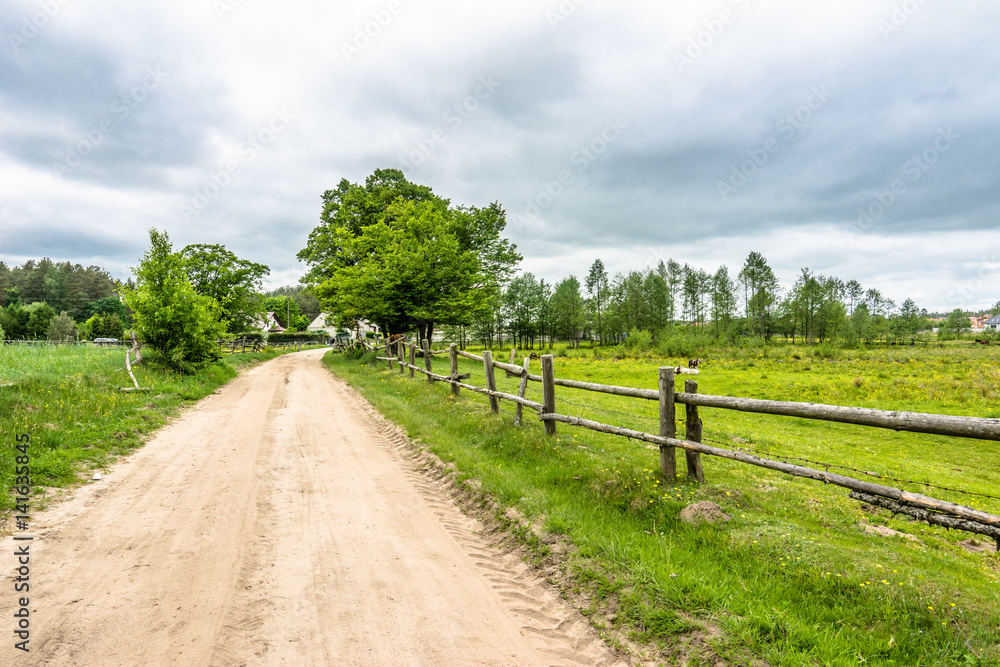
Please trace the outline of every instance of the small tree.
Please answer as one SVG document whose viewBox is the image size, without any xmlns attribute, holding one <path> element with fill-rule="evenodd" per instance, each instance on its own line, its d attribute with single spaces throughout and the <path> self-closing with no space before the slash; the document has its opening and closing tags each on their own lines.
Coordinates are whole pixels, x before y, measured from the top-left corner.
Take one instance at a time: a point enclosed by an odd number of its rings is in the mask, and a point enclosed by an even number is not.
<svg viewBox="0 0 1000 667">
<path fill-rule="evenodd" d="M 944 339 L 949 339 L 960 338 L 962 334 L 971 330 L 971 324 L 968 316 L 960 309 L 956 309 L 949 313 L 942 325 L 939 334 L 939 338 Z"/>
<path fill-rule="evenodd" d="M 149 231 L 151 245 L 133 272 L 136 278 L 136 287 L 121 294 L 125 304 L 134 311 L 134 327 L 140 339 L 165 358 L 168 364 L 180 370 L 186 369 L 187 365 L 217 359 L 220 355 L 216 341 L 224 331 L 224 324 L 220 322 L 221 310 L 213 298 L 197 294 L 185 271 L 186 265 L 180 253 L 173 252 L 168 236 L 152 227 Z"/>
<path fill-rule="evenodd" d="M 76 324 L 66 311 L 62 311 L 59 315 L 50 321 L 47 332 L 47 337 L 49 341 L 63 342 L 67 342 L 76 340 L 77 329 Z"/>
</svg>

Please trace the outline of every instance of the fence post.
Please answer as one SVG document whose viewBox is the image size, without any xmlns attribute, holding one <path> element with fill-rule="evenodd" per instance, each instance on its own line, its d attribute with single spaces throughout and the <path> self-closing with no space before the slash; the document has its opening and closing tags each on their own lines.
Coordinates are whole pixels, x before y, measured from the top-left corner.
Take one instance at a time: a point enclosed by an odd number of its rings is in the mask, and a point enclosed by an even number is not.
<svg viewBox="0 0 1000 667">
<path fill-rule="evenodd" d="M 432 365 L 430 349 L 430 343 L 428 339 L 423 339 L 422 344 L 422 348 L 423 348 L 425 365 L 426 369 L 429 373 L 432 372 Z M 433 383 L 433 378 L 428 374 L 427 379 L 428 383 Z"/>
<path fill-rule="evenodd" d="M 399 364 L 399 369 L 401 375 L 405 373 L 404 358 L 404 354 L 405 342 L 401 339 L 396 341 L 396 354 Z"/>
<path fill-rule="evenodd" d="M 542 355 L 540 358 L 543 383 L 543 411 L 550 414 L 555 413 L 555 397 L 554 368 L 553 355 Z M 547 435 L 552 436 L 556 434 L 556 422 L 551 420 L 545 420 L 545 430 Z"/>
<path fill-rule="evenodd" d="M 484 350 L 483 355 L 487 389 L 495 392 L 497 389 L 492 354 L 490 350 Z M 493 413 L 499 413 L 499 400 L 496 396 L 490 395 L 489 397 L 491 409 Z"/>
<path fill-rule="evenodd" d="M 521 377 L 518 395 L 521 399 L 525 397 L 528 380 L 528 376 L 530 365 L 530 357 L 525 357 L 523 364 L 524 373 Z M 515 411 L 515 426 L 520 426 L 523 412 L 523 406 L 521 403 L 517 403 Z"/>
<path fill-rule="evenodd" d="M 390 371 L 394 369 L 393 362 L 391 358 L 392 357 L 391 346 L 387 339 L 385 346 L 385 356 L 389 358 L 388 363 Z"/>
<path fill-rule="evenodd" d="M 698 414 L 698 406 L 687 404 L 686 409 L 686 429 L 685 440 L 701 443 L 702 433 L 702 423 Z M 704 483 L 705 479 L 699 452 L 685 450 L 688 478 L 693 479 L 700 483 Z M 685 380 L 685 393 L 695 394 L 698 392 L 698 383 L 693 380 Z"/>
<path fill-rule="evenodd" d="M 410 370 L 410 377 L 413 378 L 415 377 L 415 371 L 413 367 L 415 364 L 415 358 L 416 344 L 412 342 L 409 346 L 409 362 L 411 367 Z"/>
<path fill-rule="evenodd" d="M 450 373 L 453 379 L 457 381 L 458 369 L 458 364 L 457 343 L 451 343 L 449 347 L 450 365 Z M 460 392 L 460 387 L 456 384 L 451 384 L 451 392 L 453 396 L 458 397 Z"/>
<path fill-rule="evenodd" d="M 660 367 L 658 386 L 660 395 L 659 400 L 660 417 L 659 436 L 670 438 L 676 438 L 675 394 L 674 373 L 674 367 Z M 673 483 L 677 481 L 676 448 L 668 445 L 660 445 L 660 467 L 661 475 L 667 480 Z"/>
<path fill-rule="evenodd" d="M 509 361 L 508 363 L 512 365 L 514 364 L 516 356 L 516 352 L 517 350 L 516 346 L 513 346 L 511 350 Z"/>
</svg>

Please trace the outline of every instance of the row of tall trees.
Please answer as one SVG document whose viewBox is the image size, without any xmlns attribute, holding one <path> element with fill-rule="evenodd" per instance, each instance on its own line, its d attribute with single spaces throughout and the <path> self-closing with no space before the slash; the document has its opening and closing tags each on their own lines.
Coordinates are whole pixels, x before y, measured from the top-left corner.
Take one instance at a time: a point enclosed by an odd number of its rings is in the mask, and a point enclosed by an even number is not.
<svg viewBox="0 0 1000 667">
<path fill-rule="evenodd" d="M 66 311 L 74 320 L 82 322 L 96 313 L 90 309 L 93 303 L 116 295 L 119 283 L 103 268 L 96 266 L 85 267 L 67 262 L 54 262 L 46 257 L 39 261 L 29 260 L 18 266 L 11 268 L 0 260 L 0 308 L 18 302 L 26 306 L 38 302 L 44 302 L 57 312 Z"/>
<path fill-rule="evenodd" d="M 838 340 L 851 344 L 914 340 L 918 332 L 927 326 L 926 314 L 911 298 L 898 305 L 875 289 L 865 289 L 856 281 L 817 274 L 804 267 L 791 288 L 784 291 L 764 255 L 752 251 L 735 277 L 725 265 L 712 272 L 668 259 L 653 267 L 610 276 L 600 258 L 593 263 L 582 283 L 572 275 L 552 285 L 526 272 L 513 278 L 488 310 L 450 332 L 458 338 L 474 338 L 490 344 L 502 337 L 515 341 L 520 347 L 533 347 L 537 342 L 560 338 L 578 345 L 581 335 L 605 343 L 621 341 L 633 330 L 651 331 L 654 340 L 681 327 L 724 340 L 753 335 L 767 340 L 776 337 L 813 343 Z"/>
</svg>

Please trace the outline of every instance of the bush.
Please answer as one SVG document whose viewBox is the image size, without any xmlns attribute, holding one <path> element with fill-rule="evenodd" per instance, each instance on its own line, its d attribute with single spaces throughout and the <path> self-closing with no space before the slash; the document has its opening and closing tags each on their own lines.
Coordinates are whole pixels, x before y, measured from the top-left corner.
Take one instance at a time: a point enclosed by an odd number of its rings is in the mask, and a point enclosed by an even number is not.
<svg viewBox="0 0 1000 667">
<path fill-rule="evenodd" d="M 652 346 L 652 334 L 647 330 L 642 330 L 633 328 L 624 342 L 625 348 L 629 350 L 649 350 Z"/>
<path fill-rule="evenodd" d="M 224 334 L 225 326 L 220 320 L 221 310 L 217 303 L 209 297 L 197 293 L 187 276 L 184 261 L 180 253 L 173 252 L 168 236 L 152 228 L 149 230 L 151 246 L 134 271 L 136 278 L 136 288 L 123 292 L 123 302 L 134 311 L 135 329 L 140 338 L 163 357 L 166 363 L 182 372 L 188 372 L 197 365 L 222 358 L 216 342 Z"/>
<path fill-rule="evenodd" d="M 290 333 L 273 333 L 268 335 L 267 340 L 269 344 L 276 343 L 286 343 L 313 342 L 324 343 L 329 339 L 329 335 L 324 332 L 319 333 L 305 332 L 294 332 Z"/>
<path fill-rule="evenodd" d="M 827 341 L 816 346 L 812 352 L 812 357 L 819 359 L 834 359 L 840 356 L 840 352 L 833 344 Z"/>
</svg>

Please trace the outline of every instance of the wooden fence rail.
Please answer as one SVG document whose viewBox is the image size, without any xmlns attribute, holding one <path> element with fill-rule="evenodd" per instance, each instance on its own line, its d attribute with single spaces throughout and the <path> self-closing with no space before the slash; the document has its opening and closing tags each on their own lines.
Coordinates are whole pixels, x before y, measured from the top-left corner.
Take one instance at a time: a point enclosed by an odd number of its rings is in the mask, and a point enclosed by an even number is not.
<svg viewBox="0 0 1000 667">
<path fill-rule="evenodd" d="M 549 435 L 555 435 L 557 422 L 659 445 L 661 474 L 668 480 L 677 480 L 675 451 L 680 448 L 685 454 L 689 478 L 703 483 L 705 478 L 700 457 L 703 453 L 851 489 L 852 497 L 941 526 L 969 531 L 994 538 L 1000 549 L 1000 516 L 924 495 L 811 468 L 768 459 L 743 452 L 702 444 L 702 424 L 698 408 L 703 407 L 803 418 L 954 437 L 1000 440 L 1000 423 L 998 419 L 954 416 L 708 395 L 698 393 L 696 381 L 686 380 L 684 393 L 675 391 L 675 367 L 659 368 L 658 391 L 555 378 L 553 355 L 541 355 L 541 376 L 529 373 L 530 359 L 526 357 L 522 366 L 496 361 L 488 350 L 481 356 L 457 349 L 454 344 L 448 350 L 432 351 L 425 339 L 422 345 L 426 370 L 415 366 L 415 345 L 410 345 L 410 363 L 403 362 L 403 346 L 396 348 L 394 357 L 387 346 L 387 356 L 378 358 L 410 369 L 425 374 L 429 382 L 439 381 L 450 383 L 454 393 L 461 387 L 488 396 L 494 413 L 499 409 L 499 399 L 516 403 L 515 423 L 520 425 L 523 407 L 534 409 Z M 660 406 L 660 433 L 656 435 L 559 413 L 555 410 L 557 386 L 657 401 Z M 462 357 L 482 363 L 487 388 L 460 382 L 470 376 L 458 374 L 457 357 Z M 493 371 L 494 367 L 521 379 L 518 396 L 497 391 Z M 450 355 L 450 376 L 432 372 L 432 356 L 446 352 Z M 542 382 L 543 404 L 524 398 L 528 381 Z M 686 407 L 686 431 L 683 440 L 676 437 L 676 407 L 678 403 Z"/>
</svg>

